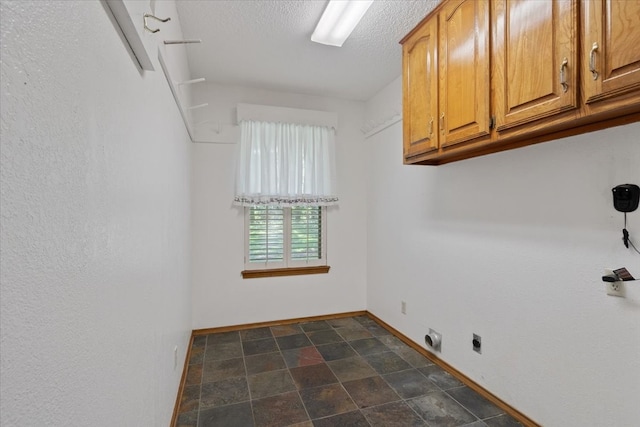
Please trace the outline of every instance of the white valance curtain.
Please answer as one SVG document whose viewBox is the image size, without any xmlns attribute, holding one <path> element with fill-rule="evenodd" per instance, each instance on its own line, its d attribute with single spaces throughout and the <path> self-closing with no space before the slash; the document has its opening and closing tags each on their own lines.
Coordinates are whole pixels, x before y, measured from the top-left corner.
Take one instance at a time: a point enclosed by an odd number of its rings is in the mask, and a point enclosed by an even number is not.
<svg viewBox="0 0 640 427">
<path fill-rule="evenodd" d="M 335 167 L 335 131 L 332 127 L 291 123 L 269 122 L 250 120 L 242 120 L 240 124 L 241 132 L 240 139 L 234 204 L 245 206 L 269 205 L 274 206 L 323 206 L 336 204 L 338 200 L 336 192 Z"/>
</svg>

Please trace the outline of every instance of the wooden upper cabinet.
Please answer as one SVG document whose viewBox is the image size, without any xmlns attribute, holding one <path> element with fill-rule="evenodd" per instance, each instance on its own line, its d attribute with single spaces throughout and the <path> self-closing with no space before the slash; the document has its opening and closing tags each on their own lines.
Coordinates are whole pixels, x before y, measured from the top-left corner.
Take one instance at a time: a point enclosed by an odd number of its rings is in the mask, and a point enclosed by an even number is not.
<svg viewBox="0 0 640 427">
<path fill-rule="evenodd" d="M 442 147 L 450 146 L 489 134 L 490 99 L 489 20 L 489 3 L 485 0 L 457 0 L 445 3 L 439 15 L 439 110 L 438 125 L 440 133 L 440 143 Z"/>
<path fill-rule="evenodd" d="M 640 0 L 583 0 L 582 4 L 584 25 L 583 46 L 582 53 L 583 57 L 584 99 L 587 104 L 640 89 Z"/>
<path fill-rule="evenodd" d="M 415 32 L 403 43 L 403 128 L 404 152 L 405 160 L 438 149 L 437 110 L 437 20 L 428 23 Z"/>
<path fill-rule="evenodd" d="M 403 48 L 403 104 L 404 162 L 437 165 L 618 125 L 640 121 L 640 0 L 444 0 L 401 41 Z"/>
<path fill-rule="evenodd" d="M 578 75 L 577 0 L 550 0 L 542 1 L 520 0 L 494 0 L 492 4 L 492 28 L 494 37 L 493 56 L 493 78 L 495 102 L 494 108 L 497 130 L 499 131 L 560 113 L 578 107 Z"/>
</svg>

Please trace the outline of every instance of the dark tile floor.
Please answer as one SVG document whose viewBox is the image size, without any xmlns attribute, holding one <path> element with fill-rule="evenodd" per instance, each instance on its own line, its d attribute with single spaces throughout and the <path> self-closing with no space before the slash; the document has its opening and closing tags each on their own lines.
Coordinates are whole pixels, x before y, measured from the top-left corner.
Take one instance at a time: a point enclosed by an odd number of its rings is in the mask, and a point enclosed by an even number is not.
<svg viewBox="0 0 640 427">
<path fill-rule="evenodd" d="M 355 317 L 212 334 L 195 338 L 192 346 L 186 382 L 180 404 L 177 426 L 188 427 L 220 426 L 249 427 L 253 426 L 340 427 L 375 426 L 387 427 L 426 426 L 466 426 L 470 427 L 521 426 L 515 420 L 391 334 L 367 316 Z"/>
</svg>

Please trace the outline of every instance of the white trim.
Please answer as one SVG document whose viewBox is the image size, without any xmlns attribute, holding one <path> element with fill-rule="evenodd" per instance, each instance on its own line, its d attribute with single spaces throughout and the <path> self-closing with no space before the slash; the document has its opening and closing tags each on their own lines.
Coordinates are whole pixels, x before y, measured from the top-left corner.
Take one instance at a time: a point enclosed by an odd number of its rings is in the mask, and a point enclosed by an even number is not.
<svg viewBox="0 0 640 427">
<path fill-rule="evenodd" d="M 398 114 L 395 115 L 381 121 L 373 123 L 369 123 L 360 130 L 364 133 L 364 138 L 369 138 L 396 123 L 402 121 L 402 115 Z"/>
</svg>

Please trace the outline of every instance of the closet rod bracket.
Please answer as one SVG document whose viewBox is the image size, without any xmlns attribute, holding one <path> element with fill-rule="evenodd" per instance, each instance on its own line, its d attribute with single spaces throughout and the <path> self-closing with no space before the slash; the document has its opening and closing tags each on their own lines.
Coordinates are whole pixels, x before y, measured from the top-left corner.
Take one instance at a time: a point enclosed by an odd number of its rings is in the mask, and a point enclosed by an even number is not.
<svg viewBox="0 0 640 427">
<path fill-rule="evenodd" d="M 144 29 L 151 32 L 152 33 L 156 33 L 160 31 L 160 28 L 152 29 L 148 26 L 147 21 L 148 18 L 152 18 L 160 22 L 164 23 L 170 21 L 170 17 L 165 18 L 167 19 L 162 19 L 148 13 L 143 14 L 144 22 Z"/>
</svg>

